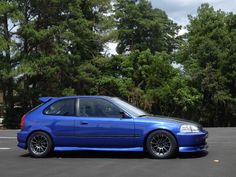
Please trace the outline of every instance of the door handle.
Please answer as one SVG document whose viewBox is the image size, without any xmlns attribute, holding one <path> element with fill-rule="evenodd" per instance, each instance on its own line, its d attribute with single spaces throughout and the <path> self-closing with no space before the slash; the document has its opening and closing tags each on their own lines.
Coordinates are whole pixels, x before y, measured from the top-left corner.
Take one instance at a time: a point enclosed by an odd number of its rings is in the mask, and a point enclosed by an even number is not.
<svg viewBox="0 0 236 177">
<path fill-rule="evenodd" d="M 89 122 L 81 121 L 80 124 L 83 125 L 87 125 L 88 123 Z"/>
</svg>

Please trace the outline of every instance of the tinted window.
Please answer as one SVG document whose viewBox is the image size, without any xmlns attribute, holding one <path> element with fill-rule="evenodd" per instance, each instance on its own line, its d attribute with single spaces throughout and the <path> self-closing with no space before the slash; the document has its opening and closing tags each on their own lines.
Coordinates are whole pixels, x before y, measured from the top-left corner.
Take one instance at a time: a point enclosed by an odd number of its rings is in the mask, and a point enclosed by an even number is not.
<svg viewBox="0 0 236 177">
<path fill-rule="evenodd" d="M 52 104 L 44 110 L 44 114 L 51 115 L 56 115 L 71 116 L 75 115 L 75 99 L 64 99 L 66 100 L 61 100 L 56 102 Z"/>
<path fill-rule="evenodd" d="M 110 117 L 121 118 L 122 116 L 120 112 L 122 111 L 116 106 L 108 101 L 107 101 L 103 99 L 85 98 L 81 98 L 79 101 L 79 116 L 90 117 Z"/>
</svg>

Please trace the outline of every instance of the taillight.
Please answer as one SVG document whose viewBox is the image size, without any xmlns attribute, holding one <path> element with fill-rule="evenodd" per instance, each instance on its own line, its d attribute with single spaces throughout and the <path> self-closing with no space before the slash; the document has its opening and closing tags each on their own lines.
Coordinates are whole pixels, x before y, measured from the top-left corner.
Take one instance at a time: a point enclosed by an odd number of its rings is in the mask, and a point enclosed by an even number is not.
<svg viewBox="0 0 236 177">
<path fill-rule="evenodd" d="M 24 126 L 26 115 L 23 115 L 21 119 L 20 128 L 23 129 L 24 127 Z"/>
</svg>

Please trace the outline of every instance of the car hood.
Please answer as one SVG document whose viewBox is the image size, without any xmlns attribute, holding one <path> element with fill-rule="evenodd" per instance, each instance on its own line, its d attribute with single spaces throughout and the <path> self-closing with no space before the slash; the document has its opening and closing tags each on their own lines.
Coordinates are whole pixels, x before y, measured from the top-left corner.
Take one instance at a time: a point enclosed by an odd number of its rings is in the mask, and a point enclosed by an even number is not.
<svg viewBox="0 0 236 177">
<path fill-rule="evenodd" d="M 184 124 L 190 124 L 195 125 L 199 127 L 201 127 L 201 125 L 193 121 L 182 119 L 173 117 L 169 117 L 165 116 L 156 115 L 154 116 L 145 117 L 153 121 L 164 122 L 168 122 L 172 123 L 171 122 L 175 123 Z"/>
</svg>

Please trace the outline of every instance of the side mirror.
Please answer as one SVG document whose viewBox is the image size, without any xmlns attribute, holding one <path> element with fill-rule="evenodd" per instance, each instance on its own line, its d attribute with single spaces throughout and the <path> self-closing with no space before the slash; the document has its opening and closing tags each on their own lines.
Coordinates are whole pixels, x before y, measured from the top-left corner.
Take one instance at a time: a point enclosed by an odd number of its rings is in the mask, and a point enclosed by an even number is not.
<svg viewBox="0 0 236 177">
<path fill-rule="evenodd" d="M 120 114 L 121 114 L 121 118 L 125 118 L 123 119 L 128 118 L 132 118 L 130 116 L 125 113 L 126 112 L 121 111 Z"/>
</svg>

